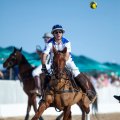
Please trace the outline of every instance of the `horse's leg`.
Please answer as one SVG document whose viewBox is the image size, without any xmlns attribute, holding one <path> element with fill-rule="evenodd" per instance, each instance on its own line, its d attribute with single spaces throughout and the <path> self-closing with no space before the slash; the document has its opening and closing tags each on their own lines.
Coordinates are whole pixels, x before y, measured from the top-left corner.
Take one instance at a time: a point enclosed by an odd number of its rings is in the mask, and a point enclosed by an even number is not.
<svg viewBox="0 0 120 120">
<path fill-rule="evenodd" d="M 83 108 L 84 107 L 80 107 L 82 112 L 82 120 L 85 120 L 86 114 Z"/>
<path fill-rule="evenodd" d="M 44 102 L 40 103 L 40 104 L 37 111 L 34 116 L 31 120 L 38 120 L 41 116 L 42 114 L 45 110 L 46 109 L 51 105 L 47 102 Z"/>
<path fill-rule="evenodd" d="M 84 109 L 82 105 L 82 102 L 80 100 L 77 104 L 81 110 L 82 114 L 82 120 L 85 120 L 85 113 Z"/>
<path fill-rule="evenodd" d="M 35 94 L 32 98 L 32 102 L 34 111 L 36 114 L 37 110 L 37 105 L 36 96 Z M 42 116 L 41 118 L 40 116 L 39 120 L 43 120 Z"/>
<path fill-rule="evenodd" d="M 90 113 L 89 113 L 87 114 L 86 115 L 86 120 L 90 120 Z"/>
<path fill-rule="evenodd" d="M 70 112 L 68 119 L 68 120 L 72 120 L 71 111 Z"/>
<path fill-rule="evenodd" d="M 33 107 L 35 114 L 37 111 L 37 104 L 36 99 L 36 95 L 32 97 L 32 101 Z"/>
<path fill-rule="evenodd" d="M 63 111 L 56 119 L 57 120 L 59 120 L 63 117 L 64 113 Z"/>
<path fill-rule="evenodd" d="M 66 107 L 64 109 L 64 113 L 63 120 L 72 120 L 71 113 L 71 106 Z"/>
<path fill-rule="evenodd" d="M 29 96 L 28 99 L 27 110 L 25 118 L 25 120 L 28 120 L 29 118 L 29 113 L 31 109 L 31 105 L 30 98 Z"/>
<path fill-rule="evenodd" d="M 64 113 L 63 111 L 56 119 L 57 120 L 59 120 L 63 117 Z"/>
</svg>

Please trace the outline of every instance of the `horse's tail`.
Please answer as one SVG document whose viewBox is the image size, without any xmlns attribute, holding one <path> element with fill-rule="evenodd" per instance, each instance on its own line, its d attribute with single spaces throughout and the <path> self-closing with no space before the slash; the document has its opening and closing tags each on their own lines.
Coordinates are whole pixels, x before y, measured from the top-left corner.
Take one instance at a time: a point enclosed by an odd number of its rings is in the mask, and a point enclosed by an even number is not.
<svg viewBox="0 0 120 120">
<path fill-rule="evenodd" d="M 95 115 L 96 119 L 97 120 L 99 120 L 97 115 L 98 111 L 98 97 L 96 97 L 95 101 L 92 103 L 92 114 Z M 93 85 L 92 88 L 96 94 L 97 95 L 97 93 Z"/>
<path fill-rule="evenodd" d="M 95 100 L 92 104 L 92 112 L 93 114 L 94 112 L 95 116 L 98 111 L 98 98 L 97 96 Z M 90 86 L 94 93 L 97 95 L 97 94 L 96 90 L 94 86 L 90 80 L 91 79 L 88 79 L 89 83 Z"/>
<path fill-rule="evenodd" d="M 92 111 L 96 114 L 98 111 L 98 97 L 96 97 L 95 101 L 92 103 Z M 93 84 L 91 83 L 92 90 L 94 91 L 97 96 L 96 88 L 95 90 L 95 88 Z"/>
<path fill-rule="evenodd" d="M 97 96 L 95 100 L 93 104 L 92 102 L 92 115 L 94 115 L 96 119 L 96 120 L 100 120 L 99 119 L 97 115 L 98 111 L 98 98 Z"/>
<path fill-rule="evenodd" d="M 98 111 L 98 101 L 97 96 L 95 100 L 92 104 L 92 111 L 95 115 Z"/>
</svg>

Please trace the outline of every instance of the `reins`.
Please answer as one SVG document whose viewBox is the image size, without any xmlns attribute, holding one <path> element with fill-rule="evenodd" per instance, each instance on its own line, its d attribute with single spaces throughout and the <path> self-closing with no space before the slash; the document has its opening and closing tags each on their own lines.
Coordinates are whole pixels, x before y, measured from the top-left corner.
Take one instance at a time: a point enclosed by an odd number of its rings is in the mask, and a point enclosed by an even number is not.
<svg viewBox="0 0 120 120">
<path fill-rule="evenodd" d="M 61 78 L 56 78 L 56 76 L 57 72 L 55 70 L 57 69 L 54 69 L 52 70 L 51 79 L 55 81 L 56 83 L 53 85 L 55 86 L 60 82 L 62 81 L 60 80 L 65 80 L 65 84 L 58 90 L 53 89 L 55 90 L 53 91 L 57 94 L 65 93 L 72 92 L 80 92 L 80 89 L 77 89 L 77 85 L 74 80 L 74 78 L 71 78 L 71 74 L 69 70 L 67 70 L 69 69 L 65 67 L 63 71 L 61 73 Z M 65 87 L 65 85 L 70 85 L 71 83 L 71 87 L 73 85 L 72 82 L 74 82 L 74 89 L 67 90 L 61 89 Z M 54 65 L 53 69 L 55 67 Z"/>
</svg>

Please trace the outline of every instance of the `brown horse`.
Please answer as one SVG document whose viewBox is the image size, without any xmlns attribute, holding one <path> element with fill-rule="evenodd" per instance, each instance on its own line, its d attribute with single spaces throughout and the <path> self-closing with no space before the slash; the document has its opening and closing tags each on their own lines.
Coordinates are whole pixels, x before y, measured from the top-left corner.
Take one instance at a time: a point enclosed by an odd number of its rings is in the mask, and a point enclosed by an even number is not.
<svg viewBox="0 0 120 120">
<path fill-rule="evenodd" d="M 24 56 L 21 52 L 21 49 L 19 50 L 15 48 L 14 47 L 14 51 L 13 52 L 6 61 L 5 61 L 3 66 L 9 69 L 10 68 L 16 66 L 14 65 L 18 65 L 19 73 L 19 78 L 21 82 L 23 82 L 24 87 L 23 88 L 25 92 L 28 96 L 28 100 L 27 111 L 25 119 L 26 120 L 30 119 L 29 118 L 29 113 L 32 105 L 36 113 L 37 108 L 36 107 L 36 94 L 32 94 L 31 95 L 30 90 L 34 88 L 34 80 L 31 74 L 33 69 L 34 69 L 28 62 Z M 82 112 L 82 120 L 85 120 L 85 113 L 88 113 L 89 109 L 85 110 L 84 106 L 82 105 L 82 101 L 79 101 L 77 104 L 81 110 Z M 95 102 L 91 105 L 93 105 L 93 109 L 96 110 L 97 108 L 97 102 Z M 60 119 L 63 115 L 63 113 L 59 116 L 58 116 L 56 120 L 60 120 Z M 44 80 L 42 79 L 41 79 L 43 84 L 44 84 Z"/>
<path fill-rule="evenodd" d="M 29 92 L 35 88 L 35 84 L 34 79 L 32 76 L 32 71 L 34 68 L 30 65 L 26 59 L 22 54 L 21 52 L 22 48 L 19 50 L 15 48 L 14 49 L 13 54 L 12 52 L 8 59 L 4 62 L 3 66 L 8 69 L 13 67 L 17 65 L 18 65 L 19 73 L 18 75 L 20 80 L 23 84 L 23 89 L 26 94 L 27 94 L 28 98 L 27 106 L 27 110 L 25 118 L 25 120 L 28 120 L 29 118 L 29 113 L 31 109 L 31 107 L 32 105 L 34 110 L 36 113 L 37 109 L 36 94 L 32 94 Z M 40 119 L 42 119 L 41 117 Z"/>
<path fill-rule="evenodd" d="M 74 104 L 78 103 L 82 103 L 82 106 L 85 112 L 88 113 L 89 113 L 90 109 L 89 108 L 90 102 L 88 98 L 85 93 L 83 93 L 81 89 L 75 88 L 74 88 L 72 83 L 71 80 L 70 76 L 67 74 L 65 66 L 66 63 L 65 56 L 67 49 L 67 48 L 60 52 L 58 51 L 53 47 L 54 56 L 53 61 L 53 66 L 52 64 L 53 72 L 51 78 L 51 79 L 46 90 L 45 89 L 44 97 L 43 97 L 41 102 L 35 115 L 32 119 L 33 120 L 38 120 L 40 116 L 41 116 L 45 109 L 46 109 L 51 105 L 57 109 L 62 110 L 63 110 L 63 120 L 71 120 L 71 106 Z M 88 79 L 83 73 L 83 77 Z"/>
</svg>

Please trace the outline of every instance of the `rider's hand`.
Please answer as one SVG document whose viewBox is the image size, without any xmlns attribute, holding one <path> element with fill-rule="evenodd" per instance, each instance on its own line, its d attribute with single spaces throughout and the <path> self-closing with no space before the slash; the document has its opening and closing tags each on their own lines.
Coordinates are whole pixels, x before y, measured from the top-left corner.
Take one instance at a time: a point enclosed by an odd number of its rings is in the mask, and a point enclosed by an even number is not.
<svg viewBox="0 0 120 120">
<path fill-rule="evenodd" d="M 47 73 L 47 69 L 45 64 L 42 64 L 42 70 L 41 68 L 42 72 Z"/>
</svg>

